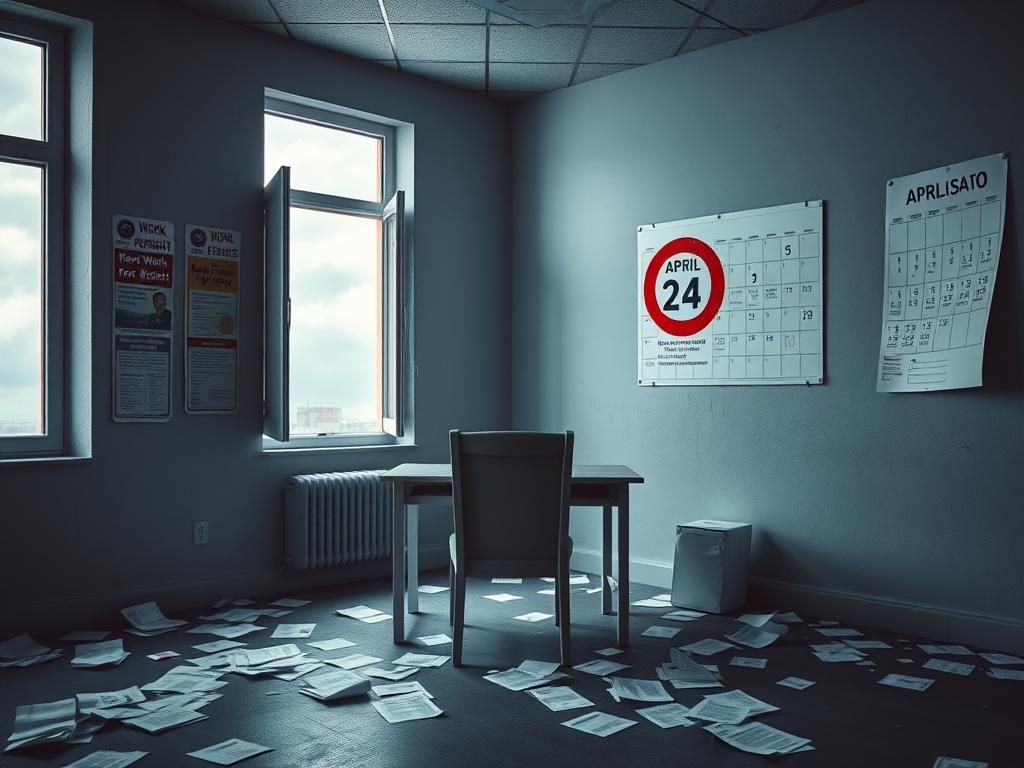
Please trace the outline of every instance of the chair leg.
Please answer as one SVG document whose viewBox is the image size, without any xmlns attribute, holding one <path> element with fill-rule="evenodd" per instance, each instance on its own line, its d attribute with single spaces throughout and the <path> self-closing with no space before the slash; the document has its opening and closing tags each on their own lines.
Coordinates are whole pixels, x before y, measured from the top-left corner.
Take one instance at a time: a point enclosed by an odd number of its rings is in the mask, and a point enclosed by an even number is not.
<svg viewBox="0 0 1024 768">
<path fill-rule="evenodd" d="M 568 574 L 560 575 L 556 593 L 557 606 L 556 611 L 556 617 L 560 620 L 558 624 L 559 628 L 560 640 L 561 663 L 565 666 L 571 666 L 570 623 L 570 590 L 568 582 Z"/>
<path fill-rule="evenodd" d="M 455 596 L 455 572 L 454 563 L 450 561 L 449 566 L 449 617 L 450 625 L 454 626 Z"/>
<path fill-rule="evenodd" d="M 453 666 L 458 667 L 462 665 L 462 657 L 465 611 L 465 592 L 466 582 L 464 573 L 456 573 L 454 587 L 454 606 L 453 641 L 452 648 Z"/>
<path fill-rule="evenodd" d="M 560 625 L 560 616 L 559 593 L 559 589 L 556 585 L 555 591 L 554 602 L 554 622 L 556 627 Z"/>
</svg>

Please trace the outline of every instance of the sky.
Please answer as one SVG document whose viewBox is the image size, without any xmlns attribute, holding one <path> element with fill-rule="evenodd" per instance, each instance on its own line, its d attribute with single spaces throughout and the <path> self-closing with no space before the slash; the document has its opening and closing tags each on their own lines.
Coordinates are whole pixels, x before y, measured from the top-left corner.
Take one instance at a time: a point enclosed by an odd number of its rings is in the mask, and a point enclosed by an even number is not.
<svg viewBox="0 0 1024 768">
<path fill-rule="evenodd" d="M 11 423 L 37 422 L 36 432 L 40 430 L 41 376 L 41 216 L 42 172 L 37 168 L 0 161 L 0 433 L 11 433 Z M 42 65 L 41 48 L 0 37 L 0 133 L 30 138 L 40 138 Z"/>
</svg>

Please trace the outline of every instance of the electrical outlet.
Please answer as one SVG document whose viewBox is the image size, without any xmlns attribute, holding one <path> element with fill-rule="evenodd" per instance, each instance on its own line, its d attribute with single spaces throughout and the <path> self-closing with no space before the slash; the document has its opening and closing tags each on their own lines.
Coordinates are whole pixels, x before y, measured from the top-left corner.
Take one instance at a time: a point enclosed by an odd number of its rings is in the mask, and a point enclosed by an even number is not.
<svg viewBox="0 0 1024 768">
<path fill-rule="evenodd" d="M 193 521 L 193 545 L 204 545 L 208 544 L 209 528 L 209 521 Z"/>
</svg>

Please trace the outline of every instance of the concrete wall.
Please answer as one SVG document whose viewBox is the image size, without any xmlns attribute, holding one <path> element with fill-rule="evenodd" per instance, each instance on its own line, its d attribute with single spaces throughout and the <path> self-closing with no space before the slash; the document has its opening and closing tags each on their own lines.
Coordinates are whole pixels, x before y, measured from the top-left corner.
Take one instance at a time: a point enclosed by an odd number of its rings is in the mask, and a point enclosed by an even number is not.
<svg viewBox="0 0 1024 768">
<path fill-rule="evenodd" d="M 1003 3 L 960 0 L 877 0 L 865 5 L 545 95 L 521 106 L 515 128 L 515 424 L 523 428 L 573 428 L 580 462 L 629 464 L 647 478 L 634 494 L 631 532 L 635 579 L 668 585 L 675 524 L 708 516 L 753 523 L 753 589 L 767 601 L 891 627 L 999 646 L 1024 648 L 1024 514 L 1021 305 L 1024 289 L 1018 228 L 1024 205 L 1013 189 L 1024 170 L 1024 57 Z M 826 382 L 822 387 L 637 387 L 636 225 L 820 198 L 826 200 L 824 266 Z M 990 323 L 983 390 L 900 395 L 875 394 L 883 279 L 885 180 L 1003 150 L 1011 156 L 1006 235 Z M 573 522 L 578 565 L 593 571 L 600 543 L 597 513 L 580 509 Z"/>
<path fill-rule="evenodd" d="M 299 473 L 393 466 L 404 461 L 446 461 L 448 429 L 506 427 L 509 420 L 510 296 L 493 288 L 510 282 L 509 128 L 506 105 L 242 26 L 222 23 L 173 6 L 132 0 L 99 3 L 41 0 L 37 5 L 93 21 L 94 62 L 93 173 L 91 263 L 92 459 L 78 463 L 0 464 L 0 634 L 92 621 L 107 625 L 114 610 L 137 599 L 159 599 L 168 611 L 222 596 L 270 593 L 387 570 L 388 564 L 299 574 L 282 571 L 282 487 L 287 477 Z M 263 102 L 265 86 L 412 123 L 415 127 L 415 185 L 409 202 L 413 221 L 416 447 L 271 457 L 260 453 L 263 140 Z M 166 424 L 114 424 L 111 419 L 111 216 L 116 212 L 171 220 L 176 224 L 179 281 L 183 281 L 182 240 L 186 222 L 239 229 L 243 235 L 239 413 L 229 417 L 189 416 L 183 411 L 182 332 L 174 335 L 173 420 Z M 422 543 L 445 556 L 451 511 L 424 511 Z M 210 545 L 192 546 L 192 520 L 210 520 Z M 173 310 L 183 317 L 184 290 L 176 292 Z"/>
</svg>

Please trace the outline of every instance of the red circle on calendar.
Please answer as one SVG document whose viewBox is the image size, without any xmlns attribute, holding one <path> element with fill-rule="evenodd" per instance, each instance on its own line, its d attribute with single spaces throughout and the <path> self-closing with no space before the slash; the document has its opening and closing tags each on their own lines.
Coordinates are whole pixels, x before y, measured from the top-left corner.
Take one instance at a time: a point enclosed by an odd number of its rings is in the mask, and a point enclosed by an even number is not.
<svg viewBox="0 0 1024 768">
<path fill-rule="evenodd" d="M 725 285 L 724 269 L 719 258 L 713 249 L 703 241 L 689 236 L 669 241 L 659 249 L 648 266 L 644 278 L 643 294 L 646 309 L 650 317 L 660 329 L 674 336 L 691 336 L 701 331 L 711 323 L 724 301 Z M 700 312 L 691 318 L 681 320 L 670 317 L 660 304 L 656 295 L 658 278 L 669 259 L 682 254 L 697 256 L 707 267 L 710 280 L 710 292 L 707 303 Z M 676 291 L 680 287 L 676 282 Z"/>
</svg>

